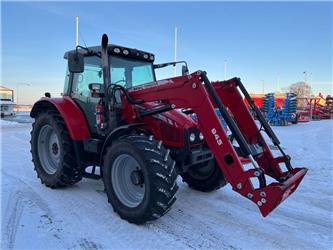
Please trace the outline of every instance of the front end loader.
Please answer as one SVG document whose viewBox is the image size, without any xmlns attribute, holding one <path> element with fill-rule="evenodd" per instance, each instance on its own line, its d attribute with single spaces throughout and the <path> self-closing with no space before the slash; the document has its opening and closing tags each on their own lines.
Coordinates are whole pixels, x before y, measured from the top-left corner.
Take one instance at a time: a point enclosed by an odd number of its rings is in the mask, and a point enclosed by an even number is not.
<svg viewBox="0 0 333 250">
<path fill-rule="evenodd" d="M 177 185 L 177 176 L 181 175 L 183 179 L 191 188 L 206 192 L 218 189 L 229 183 L 234 190 L 257 205 L 262 215 L 266 216 L 295 191 L 307 172 L 306 168 L 294 168 L 291 164 L 291 158 L 283 150 L 278 139 L 249 95 L 239 78 L 233 78 L 226 81 L 210 82 L 205 71 L 199 71 L 189 74 L 186 62 L 174 62 L 154 65 L 154 54 L 107 43 L 107 36 L 103 35 L 101 46 L 87 48 L 79 46 L 74 50 L 65 54 L 68 64 L 64 94 L 62 98 L 43 98 L 34 105 L 30 115 L 36 120 L 33 126 L 31 142 L 33 160 L 38 176 L 45 185 L 54 188 L 71 185 L 79 181 L 84 177 L 103 180 L 108 200 L 121 218 L 133 223 L 140 224 L 159 218 L 168 212 L 176 199 Z M 155 70 L 178 63 L 185 63 L 181 76 L 156 81 Z M 280 152 L 280 156 L 274 156 L 264 139 L 263 132 L 267 135 Z M 259 127 L 255 122 L 243 100 L 242 94 L 258 117 Z"/>
</svg>

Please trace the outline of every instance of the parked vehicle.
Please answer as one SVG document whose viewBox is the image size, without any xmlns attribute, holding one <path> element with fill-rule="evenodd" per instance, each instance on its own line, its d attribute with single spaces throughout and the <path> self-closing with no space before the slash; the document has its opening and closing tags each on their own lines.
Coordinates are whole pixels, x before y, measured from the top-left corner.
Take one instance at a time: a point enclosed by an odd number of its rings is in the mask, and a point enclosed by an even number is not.
<svg viewBox="0 0 333 250">
<path fill-rule="evenodd" d="M 206 192 L 218 189 L 229 183 L 234 190 L 257 205 L 263 216 L 267 215 L 291 194 L 294 192 L 307 172 L 306 168 L 293 168 L 289 157 L 280 146 L 280 142 L 258 109 L 254 104 L 239 78 L 210 83 L 205 71 L 199 71 L 189 74 L 186 61 L 154 64 L 154 54 L 117 45 L 108 44 L 108 38 L 104 33 L 101 46 L 87 48 L 79 46 L 74 50 L 66 53 L 64 58 L 69 62 L 63 98 L 43 98 L 36 103 L 31 112 L 31 117 L 35 118 L 31 134 L 31 150 L 35 169 L 42 182 L 48 187 L 55 188 L 71 185 L 80 181 L 83 177 L 103 179 L 108 200 L 120 217 L 133 223 L 140 224 L 159 218 L 168 212 L 175 201 L 178 188 L 176 180 L 179 173 L 190 188 Z M 156 81 L 155 70 L 179 63 L 184 64 L 181 76 Z M 280 152 L 280 156 L 274 157 L 260 132 L 266 132 Z M 257 115 L 261 125 L 259 129 L 244 103 L 241 92 Z M 214 109 L 218 109 L 231 134 L 230 137 Z M 272 183 L 265 182 L 268 175 L 277 181 Z M 242 165 L 247 162 L 247 169 Z"/>
</svg>

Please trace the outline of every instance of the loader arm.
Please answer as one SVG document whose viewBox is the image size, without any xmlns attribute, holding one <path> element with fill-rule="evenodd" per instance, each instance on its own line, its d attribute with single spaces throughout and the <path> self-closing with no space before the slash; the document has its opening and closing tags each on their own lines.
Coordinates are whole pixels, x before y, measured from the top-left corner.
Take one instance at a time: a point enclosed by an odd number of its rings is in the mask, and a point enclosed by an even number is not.
<svg viewBox="0 0 333 250">
<path fill-rule="evenodd" d="M 219 97 L 232 114 L 234 119 L 243 135 L 249 143 L 249 145 L 255 145 L 262 148 L 262 153 L 257 155 L 256 159 L 260 167 L 264 169 L 266 174 L 278 180 L 283 181 L 290 172 L 283 172 L 278 164 L 284 163 L 288 171 L 292 170 L 290 162 L 290 157 L 284 152 L 280 146 L 280 142 L 263 116 L 260 111 L 256 106 L 244 87 L 239 78 L 234 78 L 227 81 L 216 82 L 212 83 Z M 261 133 L 261 131 L 266 132 L 272 141 L 272 143 L 281 151 L 281 156 L 274 158 L 270 150 Z M 259 130 L 249 110 L 245 104 L 241 95 L 240 91 L 243 93 L 248 102 L 256 113 L 260 126 Z"/>
<path fill-rule="evenodd" d="M 173 108 L 190 108 L 197 114 L 199 127 L 222 172 L 234 190 L 255 203 L 259 208 L 263 216 L 267 215 L 294 191 L 295 191 L 307 171 L 307 168 L 290 168 L 287 172 L 282 172 L 278 164 L 286 159 L 282 158 L 273 158 L 269 148 L 262 137 L 253 119 L 246 108 L 242 100 L 234 82 L 230 82 L 223 84 L 215 83 L 214 86 L 209 82 L 205 72 L 198 71 L 188 75 L 162 80 L 134 87 L 129 90 L 130 96 L 134 99 L 139 99 L 149 102 L 159 101 Z M 245 169 L 240 160 L 239 152 L 237 153 L 220 122 L 214 107 L 218 107 L 239 146 L 243 157 L 247 158 L 252 165 L 251 169 Z M 128 121 L 139 120 L 141 111 L 136 105 L 129 105 L 124 98 L 124 113 L 129 115 L 125 117 Z M 258 154 L 254 153 L 252 148 L 253 144 L 259 144 L 264 150 Z M 269 175 L 278 181 L 267 185 L 265 175 Z M 259 180 L 260 185 L 256 185 L 250 178 L 254 178 Z M 230 86 L 230 88 L 225 89 L 219 86 Z"/>
</svg>

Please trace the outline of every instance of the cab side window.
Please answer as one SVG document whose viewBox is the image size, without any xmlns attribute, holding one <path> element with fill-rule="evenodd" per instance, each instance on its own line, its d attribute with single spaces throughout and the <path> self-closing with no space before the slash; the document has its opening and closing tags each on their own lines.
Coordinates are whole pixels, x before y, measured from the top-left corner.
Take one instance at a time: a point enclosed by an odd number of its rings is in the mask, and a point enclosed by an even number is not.
<svg viewBox="0 0 333 250">
<path fill-rule="evenodd" d="M 67 66 L 65 77 L 64 87 L 63 91 L 63 95 L 68 95 L 70 92 L 68 88 L 69 88 L 70 73 L 68 69 L 68 68 Z"/>
<path fill-rule="evenodd" d="M 72 93 L 74 98 L 84 99 L 89 97 L 90 92 L 89 89 L 89 84 L 92 83 L 103 83 L 103 78 L 101 62 L 100 58 L 96 56 L 91 56 L 89 57 L 85 57 L 85 59 L 84 72 L 80 73 L 75 73 L 74 75 L 72 89 Z"/>
</svg>

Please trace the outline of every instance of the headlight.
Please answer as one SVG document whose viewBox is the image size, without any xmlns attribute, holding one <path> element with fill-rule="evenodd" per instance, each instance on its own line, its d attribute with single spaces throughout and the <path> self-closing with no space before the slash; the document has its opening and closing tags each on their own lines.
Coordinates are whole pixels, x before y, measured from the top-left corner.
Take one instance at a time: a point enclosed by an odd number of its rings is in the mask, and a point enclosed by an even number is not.
<svg viewBox="0 0 333 250">
<path fill-rule="evenodd" d="M 154 60 L 154 56 L 152 54 L 150 57 L 150 60 Z"/>
<path fill-rule="evenodd" d="M 200 140 L 204 140 L 204 137 L 202 133 L 200 131 L 199 138 Z"/>
<path fill-rule="evenodd" d="M 191 133 L 189 137 L 190 141 L 190 142 L 194 142 L 196 138 L 195 134 L 193 133 Z"/>
<path fill-rule="evenodd" d="M 144 59 L 148 59 L 148 55 L 146 54 L 143 55 Z"/>
<path fill-rule="evenodd" d="M 120 53 L 120 49 L 118 48 L 114 48 L 114 52 L 116 53 Z"/>
<path fill-rule="evenodd" d="M 123 53 L 124 55 L 128 55 L 129 53 L 129 51 L 125 49 L 124 48 Z"/>
</svg>

